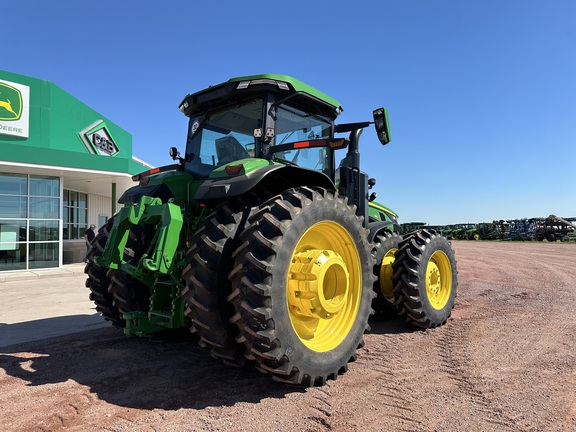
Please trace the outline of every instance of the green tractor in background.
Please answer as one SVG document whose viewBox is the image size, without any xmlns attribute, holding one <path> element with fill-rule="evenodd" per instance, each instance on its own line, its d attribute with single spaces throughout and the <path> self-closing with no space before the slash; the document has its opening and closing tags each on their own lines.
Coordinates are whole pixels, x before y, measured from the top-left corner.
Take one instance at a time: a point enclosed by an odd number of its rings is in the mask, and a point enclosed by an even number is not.
<svg viewBox="0 0 576 432">
<path fill-rule="evenodd" d="M 320 385 L 346 371 L 362 342 L 371 314 L 392 304 L 400 316 L 420 329 L 444 325 L 453 308 L 457 286 L 456 262 L 450 243 L 434 230 L 417 230 L 401 238 L 395 213 L 375 202 L 376 194 L 368 192 L 376 182 L 360 170 L 359 137 L 372 122 L 334 124 L 342 109 L 335 99 L 293 78 L 282 75 L 259 75 L 235 78 L 185 97 L 179 108 L 190 120 L 185 152 L 182 156 L 175 147 L 169 151 L 176 164 L 150 170 L 133 177 L 139 184 L 125 192 L 119 200 L 125 206 L 97 232 L 85 271 L 91 298 L 104 318 L 131 336 L 189 328 L 213 357 L 235 365 L 252 364 L 278 381 L 305 386 Z M 372 112 L 379 141 L 384 145 L 391 141 L 387 109 L 381 108 Z M 335 150 L 347 149 L 346 155 L 336 168 Z M 334 137 L 347 132 L 348 138 Z"/>
</svg>

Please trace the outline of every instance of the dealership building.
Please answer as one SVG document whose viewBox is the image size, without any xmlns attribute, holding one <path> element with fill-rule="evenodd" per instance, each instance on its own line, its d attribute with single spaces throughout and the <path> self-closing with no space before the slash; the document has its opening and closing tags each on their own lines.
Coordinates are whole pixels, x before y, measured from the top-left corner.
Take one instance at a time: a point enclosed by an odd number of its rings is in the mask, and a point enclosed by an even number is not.
<svg viewBox="0 0 576 432">
<path fill-rule="evenodd" d="M 65 263 L 81 262 L 85 259 L 86 247 L 83 237 L 87 227 L 93 224 L 99 227 L 117 211 L 117 199 L 124 190 L 134 185 L 131 175 L 147 170 L 151 166 L 132 156 L 132 135 L 52 83 L 47 81 L 0 70 L 0 271 L 27 270 L 60 267 Z"/>
</svg>

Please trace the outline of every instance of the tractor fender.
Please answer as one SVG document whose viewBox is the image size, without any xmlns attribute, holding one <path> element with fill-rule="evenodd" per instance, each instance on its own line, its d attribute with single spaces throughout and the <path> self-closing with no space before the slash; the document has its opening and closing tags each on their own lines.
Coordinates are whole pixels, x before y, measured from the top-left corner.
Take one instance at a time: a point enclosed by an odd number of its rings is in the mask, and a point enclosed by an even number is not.
<svg viewBox="0 0 576 432">
<path fill-rule="evenodd" d="M 329 177 L 321 172 L 296 166 L 280 165 L 269 165 L 242 175 L 207 180 L 197 189 L 194 199 L 198 201 L 210 200 L 227 199 L 231 197 L 243 195 L 257 186 L 262 185 L 270 192 L 275 194 L 291 188 L 302 186 L 319 186 L 331 190 L 336 190 L 335 185 Z"/>
<path fill-rule="evenodd" d="M 385 230 L 390 231 L 390 227 L 392 227 L 392 231 L 396 232 L 401 233 L 401 229 L 400 225 L 396 222 L 392 221 L 382 221 L 378 222 L 374 222 L 370 223 L 368 229 L 369 230 L 368 237 L 369 242 L 373 242 L 376 236 L 381 232 Z"/>
</svg>

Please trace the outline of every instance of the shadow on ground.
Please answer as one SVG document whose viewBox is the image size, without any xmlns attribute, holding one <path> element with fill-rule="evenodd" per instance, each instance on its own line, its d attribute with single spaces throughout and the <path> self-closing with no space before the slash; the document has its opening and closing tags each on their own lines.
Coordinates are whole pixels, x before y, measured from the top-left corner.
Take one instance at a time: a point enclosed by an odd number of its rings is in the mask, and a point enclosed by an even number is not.
<svg viewBox="0 0 576 432">
<path fill-rule="evenodd" d="M 0 347 L 0 368 L 5 370 L 8 375 L 24 381 L 23 385 L 34 386 L 64 382 L 71 380 L 85 386 L 100 399 L 112 404 L 131 408 L 176 410 L 182 408 L 202 409 L 208 406 L 232 405 L 238 402 L 258 402 L 265 398 L 282 398 L 288 393 L 304 391 L 298 388 L 272 383 L 269 378 L 252 368 L 234 368 L 212 358 L 200 348 L 192 337 L 171 341 L 148 338 L 127 337 L 117 328 L 106 328 L 20 344 Z"/>
<path fill-rule="evenodd" d="M 109 327 L 41 340 L 0 347 L 0 366 L 8 375 L 24 381 L 24 385 L 39 386 L 72 380 L 86 387 L 100 399 L 112 404 L 131 408 L 176 410 L 182 408 L 201 409 L 210 406 L 230 406 L 240 402 L 256 403 L 266 398 L 283 398 L 289 393 L 304 392 L 304 389 L 275 383 L 252 367 L 238 368 L 228 366 L 212 358 L 198 346 L 192 336 L 170 340 L 155 338 L 125 337 L 121 330 Z M 372 322 L 372 333 L 397 333 L 410 331 L 405 325 L 397 320 L 378 320 Z M 43 320 L 25 325 L 51 325 L 57 327 L 72 325 L 83 317 L 61 317 L 50 319 L 58 321 Z"/>
</svg>

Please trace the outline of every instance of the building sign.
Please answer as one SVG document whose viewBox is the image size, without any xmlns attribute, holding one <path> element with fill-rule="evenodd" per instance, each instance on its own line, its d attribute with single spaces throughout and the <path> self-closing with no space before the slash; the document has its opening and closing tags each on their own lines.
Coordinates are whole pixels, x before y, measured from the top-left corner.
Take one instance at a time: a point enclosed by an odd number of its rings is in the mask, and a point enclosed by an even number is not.
<svg viewBox="0 0 576 432">
<path fill-rule="evenodd" d="M 88 149 L 91 153 L 106 156 L 114 156 L 120 151 L 114 140 L 109 130 L 104 121 L 100 120 L 86 129 L 79 133 L 80 137 Z"/>
<path fill-rule="evenodd" d="M 29 134 L 29 87 L 24 85 L 3 80 L 0 80 L 0 134 L 28 138 Z"/>
</svg>

